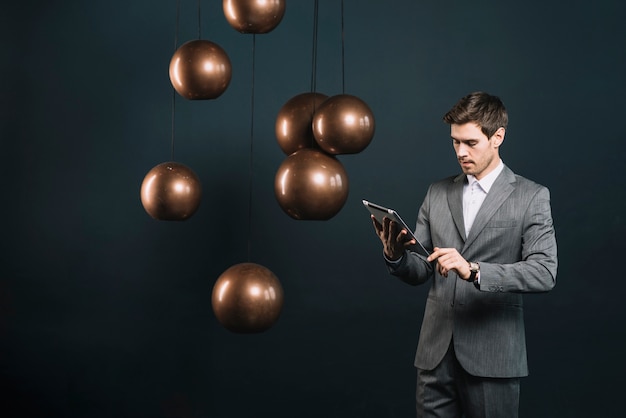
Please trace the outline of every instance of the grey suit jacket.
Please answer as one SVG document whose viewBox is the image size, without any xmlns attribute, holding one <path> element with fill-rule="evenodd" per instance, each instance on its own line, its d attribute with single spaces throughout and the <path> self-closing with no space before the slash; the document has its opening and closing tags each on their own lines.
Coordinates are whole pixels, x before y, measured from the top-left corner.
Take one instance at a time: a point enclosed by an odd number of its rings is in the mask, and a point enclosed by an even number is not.
<svg viewBox="0 0 626 418">
<path fill-rule="evenodd" d="M 480 263 L 480 290 L 450 271 L 447 278 L 437 274 L 434 263 L 429 263 L 421 255 L 408 251 L 398 264 L 388 263 L 390 273 L 410 284 L 417 285 L 431 280 L 415 360 L 415 367 L 428 370 L 435 368 L 444 356 L 452 338 L 458 362 L 472 375 L 487 377 L 519 377 L 528 375 L 522 297 L 522 293 L 550 291 L 555 284 L 557 268 L 557 248 L 551 213 L 549 190 L 544 187 L 515 174 L 506 165 L 487 195 L 476 217 L 469 235 L 465 236 L 462 201 L 463 185 L 467 181 L 465 175 L 448 178 L 431 185 L 419 211 L 415 234 L 428 250 L 437 247 L 456 248 L 465 259 Z"/>
</svg>

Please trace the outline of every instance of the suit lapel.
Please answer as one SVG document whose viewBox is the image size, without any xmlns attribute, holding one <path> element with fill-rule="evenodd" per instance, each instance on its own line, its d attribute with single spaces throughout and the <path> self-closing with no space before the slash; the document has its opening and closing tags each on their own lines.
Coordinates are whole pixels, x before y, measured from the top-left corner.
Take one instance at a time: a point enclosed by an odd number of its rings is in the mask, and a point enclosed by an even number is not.
<svg viewBox="0 0 626 418">
<path fill-rule="evenodd" d="M 463 173 L 454 179 L 448 186 L 447 194 L 449 207 L 455 224 L 460 236 L 465 240 L 465 231 L 463 215 L 463 187 L 467 180 L 467 178 Z"/>
<path fill-rule="evenodd" d="M 464 249 L 471 245 L 484 228 L 490 219 L 510 195 L 514 189 L 515 178 L 514 174 L 506 165 L 503 170 L 497 178 L 491 188 L 479 210 L 465 243 Z"/>
</svg>

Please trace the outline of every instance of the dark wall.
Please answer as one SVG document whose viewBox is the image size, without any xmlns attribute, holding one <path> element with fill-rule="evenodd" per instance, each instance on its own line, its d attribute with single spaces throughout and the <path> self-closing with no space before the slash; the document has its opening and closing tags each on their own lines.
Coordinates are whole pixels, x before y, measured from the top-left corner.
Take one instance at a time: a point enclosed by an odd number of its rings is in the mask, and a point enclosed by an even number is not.
<svg viewBox="0 0 626 418">
<path fill-rule="evenodd" d="M 345 57 L 342 63 L 340 2 L 320 1 L 316 90 L 329 95 L 350 93 L 366 101 L 376 117 L 375 139 L 362 153 L 338 157 L 349 174 L 350 192 L 346 206 L 330 221 L 295 221 L 282 212 L 273 194 L 274 174 L 285 157 L 275 141 L 273 121 L 287 99 L 311 89 L 313 1 L 290 1 L 280 26 L 255 40 L 254 135 L 250 135 L 252 79 L 252 35 L 239 34 L 226 23 L 219 1 L 202 1 L 202 36 L 223 46 L 234 65 L 231 86 L 218 100 L 197 102 L 176 98 L 176 160 L 191 167 L 202 180 L 203 198 L 198 212 L 186 222 L 159 222 L 146 215 L 138 195 L 144 175 L 154 166 L 170 159 L 172 89 L 167 70 L 174 49 L 175 1 L 97 1 L 13 2 L 0 13 L 1 64 L 2 218 L 0 289 L 0 412 L 7 417 L 413 417 L 414 380 L 413 357 L 427 289 L 407 286 L 387 274 L 378 241 L 360 201 L 365 198 L 395 207 L 412 223 L 429 182 L 459 172 L 442 116 L 461 96 L 480 89 L 501 96 L 509 111 L 510 123 L 501 155 L 513 170 L 550 188 L 559 250 L 558 284 L 551 293 L 525 297 L 530 376 L 522 382 L 521 416 L 559 417 L 617 416 L 626 349 L 623 266 L 626 204 L 624 110 L 626 62 L 626 8 L 621 1 L 430 2 L 345 0 Z M 248 261 L 248 239 L 252 261 L 272 269 L 286 292 L 281 318 L 268 332 L 255 335 L 232 334 L 218 323 L 210 306 L 214 280 L 231 265 Z M 197 3 L 182 1 L 179 42 L 197 38 Z"/>
</svg>

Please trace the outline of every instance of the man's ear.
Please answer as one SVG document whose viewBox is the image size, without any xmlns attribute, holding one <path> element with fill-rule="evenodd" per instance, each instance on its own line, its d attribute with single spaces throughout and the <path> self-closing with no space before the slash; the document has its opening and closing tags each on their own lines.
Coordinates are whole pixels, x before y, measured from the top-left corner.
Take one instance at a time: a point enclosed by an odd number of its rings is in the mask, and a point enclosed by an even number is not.
<svg viewBox="0 0 626 418">
<path fill-rule="evenodd" d="M 494 134 L 492 137 L 493 141 L 493 144 L 496 148 L 500 146 L 504 140 L 505 136 L 505 129 L 504 127 L 500 127 Z"/>
</svg>

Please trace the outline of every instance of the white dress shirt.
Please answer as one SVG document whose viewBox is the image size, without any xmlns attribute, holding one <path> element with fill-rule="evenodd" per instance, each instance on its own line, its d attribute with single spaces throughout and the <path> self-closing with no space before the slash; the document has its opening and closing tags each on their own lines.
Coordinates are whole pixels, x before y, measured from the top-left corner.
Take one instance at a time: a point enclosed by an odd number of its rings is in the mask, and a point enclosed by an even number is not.
<svg viewBox="0 0 626 418">
<path fill-rule="evenodd" d="M 496 179 L 503 169 L 505 167 L 501 159 L 499 165 L 491 172 L 478 181 L 474 175 L 467 175 L 468 183 L 464 185 L 463 192 L 463 212 L 466 237 L 468 236 L 476 216 L 484 200 Z"/>
<path fill-rule="evenodd" d="M 467 175 L 468 183 L 464 185 L 463 192 L 463 214 L 466 238 L 468 236 L 476 216 L 483 202 L 496 179 L 503 169 L 505 167 L 501 159 L 499 164 L 495 169 L 480 180 L 477 180 L 475 176 L 471 175 Z M 480 285 L 480 270 L 476 279 Z"/>
</svg>

